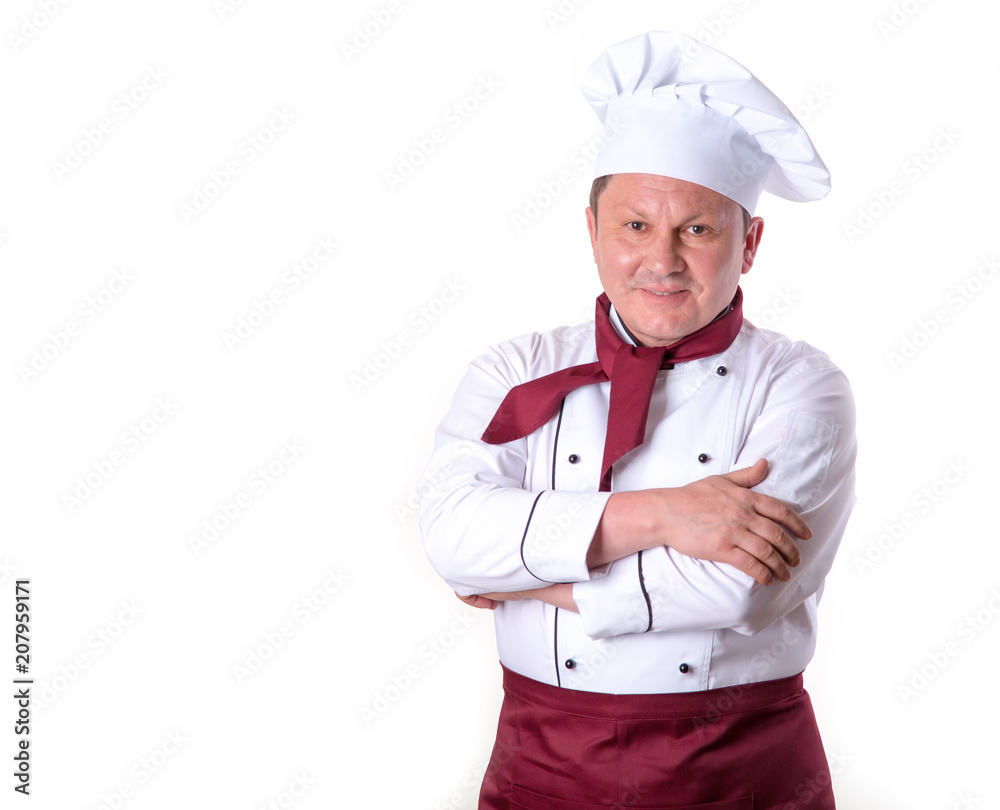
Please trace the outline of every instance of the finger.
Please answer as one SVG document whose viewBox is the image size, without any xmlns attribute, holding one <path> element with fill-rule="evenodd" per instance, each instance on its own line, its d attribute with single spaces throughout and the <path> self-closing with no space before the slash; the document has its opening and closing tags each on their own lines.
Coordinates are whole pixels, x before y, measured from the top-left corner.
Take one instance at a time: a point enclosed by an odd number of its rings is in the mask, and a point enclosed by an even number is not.
<svg viewBox="0 0 1000 810">
<path fill-rule="evenodd" d="M 498 605 L 500 603 L 484 595 L 475 595 L 473 606 L 480 609 L 494 610 Z"/>
<path fill-rule="evenodd" d="M 812 537 L 812 531 L 801 517 L 785 503 L 775 498 L 759 493 L 753 493 L 752 506 L 757 513 L 783 526 L 790 534 L 803 539 L 808 539 Z"/>
<path fill-rule="evenodd" d="M 783 559 L 791 567 L 797 566 L 801 561 L 801 552 L 796 542 L 783 526 L 758 514 L 748 521 L 747 528 L 763 542 L 770 545 Z"/>
<path fill-rule="evenodd" d="M 752 532 L 748 531 L 740 535 L 736 544 L 744 551 L 756 559 L 768 569 L 775 579 L 785 582 L 791 577 L 788 565 L 778 550 L 767 541 Z"/>
<path fill-rule="evenodd" d="M 740 487 L 748 488 L 754 486 L 763 481 L 766 476 L 768 468 L 767 460 L 762 458 L 755 462 L 752 466 L 733 471 L 721 476 Z"/>
<path fill-rule="evenodd" d="M 748 575 L 762 585 L 767 586 L 774 583 L 774 577 L 770 569 L 751 554 L 740 548 L 734 548 L 731 557 L 727 562 L 738 570 Z"/>
<path fill-rule="evenodd" d="M 497 602 L 482 595 L 472 595 L 464 596 L 457 593 L 455 594 L 461 601 L 470 606 L 479 609 L 487 609 L 492 610 L 496 608 Z"/>
</svg>

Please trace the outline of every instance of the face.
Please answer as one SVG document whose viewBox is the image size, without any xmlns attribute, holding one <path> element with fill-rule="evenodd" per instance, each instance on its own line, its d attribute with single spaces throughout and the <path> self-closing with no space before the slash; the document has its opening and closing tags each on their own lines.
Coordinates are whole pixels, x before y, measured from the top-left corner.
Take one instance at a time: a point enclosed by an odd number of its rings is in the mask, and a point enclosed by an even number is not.
<svg viewBox="0 0 1000 810">
<path fill-rule="evenodd" d="M 654 175 L 622 174 L 613 176 L 598 199 L 598 219 L 588 207 L 587 220 L 595 259 L 603 288 L 630 332 L 645 346 L 668 346 L 711 322 L 732 300 L 742 274 L 750 271 L 763 230 L 763 220 L 754 217 L 748 232 L 744 237 L 742 208 L 735 202 L 714 191 L 686 181 Z"/>
</svg>

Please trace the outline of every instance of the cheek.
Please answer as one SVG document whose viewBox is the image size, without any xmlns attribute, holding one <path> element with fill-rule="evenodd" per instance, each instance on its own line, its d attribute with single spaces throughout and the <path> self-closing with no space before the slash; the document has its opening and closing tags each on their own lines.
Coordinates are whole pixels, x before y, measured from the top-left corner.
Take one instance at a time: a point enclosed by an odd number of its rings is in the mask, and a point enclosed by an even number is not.
<svg viewBox="0 0 1000 810">
<path fill-rule="evenodd" d="M 626 247 L 619 245 L 610 248 L 606 246 L 600 253 L 600 265 L 605 272 L 618 276 L 629 276 L 633 274 L 641 262 L 641 252 L 632 247 Z"/>
<path fill-rule="evenodd" d="M 706 271 L 715 278 L 717 286 L 728 286 L 731 281 L 738 279 L 744 270 L 744 255 L 741 249 L 727 249 L 718 253 L 713 261 L 706 266 Z"/>
</svg>

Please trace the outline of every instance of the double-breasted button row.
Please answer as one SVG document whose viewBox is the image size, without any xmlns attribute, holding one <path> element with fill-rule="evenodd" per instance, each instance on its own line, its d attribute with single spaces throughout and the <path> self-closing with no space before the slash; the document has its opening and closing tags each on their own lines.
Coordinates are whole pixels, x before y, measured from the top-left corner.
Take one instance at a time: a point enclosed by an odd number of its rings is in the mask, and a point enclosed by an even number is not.
<svg viewBox="0 0 1000 810">
<path fill-rule="evenodd" d="M 722 377 L 728 375 L 728 369 L 724 365 L 720 365 L 715 371 L 716 375 Z M 711 460 L 711 457 L 705 453 L 701 453 L 698 457 L 698 461 L 703 464 Z"/>
<path fill-rule="evenodd" d="M 687 663 L 681 663 L 678 668 L 681 674 L 686 674 L 695 669 Z M 576 667 L 576 663 L 574 659 L 566 659 L 564 662 L 564 666 L 568 669 L 573 669 Z"/>
</svg>

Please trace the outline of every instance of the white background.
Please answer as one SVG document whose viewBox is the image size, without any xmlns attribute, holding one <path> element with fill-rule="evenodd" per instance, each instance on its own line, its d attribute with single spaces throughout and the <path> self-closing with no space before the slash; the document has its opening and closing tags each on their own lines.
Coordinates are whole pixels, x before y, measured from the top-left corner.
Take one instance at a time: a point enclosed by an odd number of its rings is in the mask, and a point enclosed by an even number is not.
<svg viewBox="0 0 1000 810">
<path fill-rule="evenodd" d="M 823 599 L 820 648 L 807 673 L 843 809 L 1000 807 L 995 772 L 1000 585 L 995 514 L 997 281 L 985 260 L 996 262 L 997 5 L 984 2 L 725 0 L 716 3 L 403 0 L 388 2 L 12 2 L 0 13 L 3 128 L 0 160 L 2 604 L 0 674 L 13 689 L 13 579 L 31 578 L 32 797 L 13 796 L 14 700 L 2 709 L 3 805 L 48 808 L 302 807 L 473 808 L 502 695 L 490 616 L 462 606 L 426 563 L 412 509 L 434 430 L 467 363 L 488 344 L 519 333 L 589 320 L 599 290 L 583 219 L 592 165 L 580 156 L 600 131 L 578 88 L 582 72 L 605 46 L 650 29 L 679 29 L 740 59 L 799 114 L 831 169 L 835 188 L 822 203 L 761 202 L 767 226 L 757 263 L 744 285 L 750 319 L 823 348 L 851 377 L 860 416 L 859 502 Z M 267 318 L 254 308 L 276 290 L 284 296 Z M 436 127 L 444 130 L 429 157 L 415 152 Z M 285 277 L 314 254 L 297 289 Z M 257 325 L 232 342 L 242 318 Z M 224 527 L 206 541 L 206 520 Z"/>
</svg>

